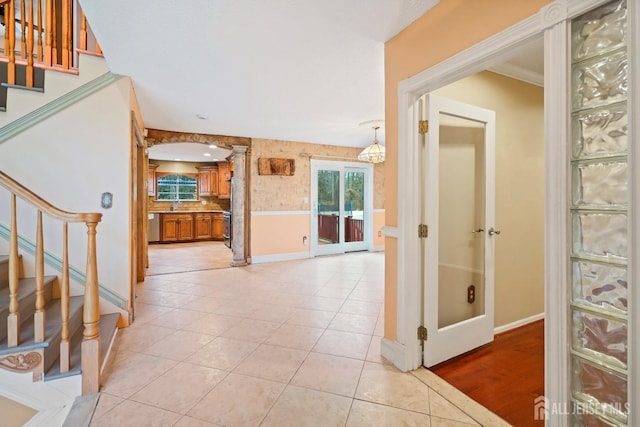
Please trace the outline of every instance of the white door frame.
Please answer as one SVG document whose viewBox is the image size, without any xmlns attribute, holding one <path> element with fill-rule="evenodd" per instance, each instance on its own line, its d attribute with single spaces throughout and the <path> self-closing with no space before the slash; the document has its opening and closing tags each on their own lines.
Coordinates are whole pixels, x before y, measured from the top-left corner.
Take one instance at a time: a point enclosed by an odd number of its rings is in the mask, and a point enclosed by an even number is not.
<svg viewBox="0 0 640 427">
<path fill-rule="evenodd" d="M 365 170 L 364 195 L 364 240 L 361 245 L 367 250 L 371 252 L 373 241 L 373 169 L 373 165 L 360 162 L 334 161 L 327 160 L 317 160 L 311 159 L 311 221 L 312 221 L 310 234 L 311 238 L 310 252 L 312 257 L 323 254 L 316 250 L 318 237 L 317 220 L 317 179 L 316 170 L 340 170 L 340 211 L 342 212 L 344 208 L 343 197 L 344 188 L 343 179 L 343 172 L 347 169 L 353 168 Z M 340 229 L 340 247 L 346 249 L 351 244 L 343 242 L 344 234 L 342 226 Z"/>
<path fill-rule="evenodd" d="M 567 401 L 569 387 L 568 330 L 568 280 L 569 235 L 568 210 L 569 188 L 568 137 L 570 130 L 568 112 L 568 63 L 569 49 L 568 20 L 608 1 L 606 0 L 558 0 L 542 8 L 538 13 L 422 72 L 401 82 L 398 87 L 398 195 L 421 194 L 420 181 L 414 177 L 421 176 L 420 151 L 420 136 L 416 125 L 421 116 L 417 101 L 422 95 L 481 71 L 499 62 L 515 49 L 521 48 L 543 34 L 545 41 L 545 217 L 545 398 L 560 404 Z M 420 219 L 420 198 L 404 197 L 398 200 L 398 227 L 385 227 L 387 237 L 398 237 L 397 272 L 397 341 L 382 339 L 382 354 L 404 372 L 421 366 L 420 345 L 415 331 L 420 324 L 420 241 L 416 232 Z M 640 283 L 640 217 L 640 149 L 637 144 L 629 143 L 629 254 L 628 277 L 630 283 Z M 640 35 L 640 7 L 633 1 L 628 1 L 630 66 L 634 72 L 630 73 L 629 116 L 636 119 L 629 126 L 632 139 L 640 125 L 636 111 L 640 111 L 640 96 L 635 89 L 640 89 L 640 45 L 637 41 Z M 629 288 L 630 305 L 628 331 L 629 367 L 640 366 L 640 339 L 635 339 L 640 329 L 640 291 Z M 632 410 L 629 416 L 629 425 L 640 423 L 640 369 L 629 369 L 629 400 Z M 548 426 L 565 426 L 568 417 L 552 413 Z"/>
</svg>

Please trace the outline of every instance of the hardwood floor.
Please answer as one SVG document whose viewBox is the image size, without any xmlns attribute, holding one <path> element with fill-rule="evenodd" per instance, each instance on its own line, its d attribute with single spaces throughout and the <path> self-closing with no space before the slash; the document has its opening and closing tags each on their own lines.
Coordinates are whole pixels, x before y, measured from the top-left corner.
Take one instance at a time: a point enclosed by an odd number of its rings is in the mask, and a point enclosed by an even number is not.
<svg viewBox="0 0 640 427">
<path fill-rule="evenodd" d="M 545 422 L 533 420 L 534 411 L 533 404 L 535 398 L 544 394 L 544 321 L 540 320 L 524 326 L 495 336 L 494 342 L 430 368 L 436 374 L 475 400 L 515 426 L 543 426 Z"/>
</svg>

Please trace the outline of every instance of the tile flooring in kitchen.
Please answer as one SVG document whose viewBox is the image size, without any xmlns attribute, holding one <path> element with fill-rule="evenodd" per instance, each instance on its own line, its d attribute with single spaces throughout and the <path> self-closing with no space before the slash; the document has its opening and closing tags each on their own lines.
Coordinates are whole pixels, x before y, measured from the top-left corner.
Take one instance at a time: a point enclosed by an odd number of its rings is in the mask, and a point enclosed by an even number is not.
<svg viewBox="0 0 640 427">
<path fill-rule="evenodd" d="M 137 319 L 133 325 L 119 331 L 103 379 L 102 393 L 91 426 L 379 426 L 432 426 L 507 425 L 502 420 L 425 369 L 403 374 L 380 356 L 380 339 L 383 334 L 384 254 L 367 252 L 242 267 L 163 275 L 150 277 L 138 286 Z"/>
<path fill-rule="evenodd" d="M 223 268 L 229 268 L 231 264 L 233 257 L 232 251 L 223 242 L 217 241 L 201 241 L 203 242 L 169 243 L 149 244 L 148 249 L 149 266 L 146 272 L 147 276 L 152 276 L 173 273 Z"/>
</svg>

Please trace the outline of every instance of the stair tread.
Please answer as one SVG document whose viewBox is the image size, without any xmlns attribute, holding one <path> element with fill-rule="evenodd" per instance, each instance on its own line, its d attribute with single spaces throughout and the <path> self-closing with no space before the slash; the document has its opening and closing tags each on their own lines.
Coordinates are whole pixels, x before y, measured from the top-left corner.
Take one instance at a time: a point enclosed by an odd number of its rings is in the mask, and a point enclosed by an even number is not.
<svg viewBox="0 0 640 427">
<path fill-rule="evenodd" d="M 71 338 L 70 343 L 70 362 L 69 371 L 64 373 L 60 373 L 60 364 L 59 357 L 54 361 L 51 367 L 44 375 L 44 380 L 49 381 L 70 376 L 81 374 L 81 345 L 83 332 L 81 327 Z M 117 329 L 117 322 L 120 316 L 118 313 L 102 314 L 99 323 L 101 343 L 101 361 L 104 364 L 107 353 L 109 349 L 109 345 Z"/>
<path fill-rule="evenodd" d="M 33 342 L 34 333 L 33 322 L 33 316 L 22 322 L 21 328 L 20 339 L 21 344 L 15 347 L 7 347 L 7 339 L 0 340 L 0 355 L 49 347 L 50 343 L 59 336 L 61 328 L 61 321 L 60 314 L 61 310 L 60 299 L 52 300 L 46 308 L 46 320 L 45 341 L 38 343 Z M 82 312 L 83 300 L 83 296 L 70 297 L 69 306 L 69 317 L 70 319 Z"/>
</svg>

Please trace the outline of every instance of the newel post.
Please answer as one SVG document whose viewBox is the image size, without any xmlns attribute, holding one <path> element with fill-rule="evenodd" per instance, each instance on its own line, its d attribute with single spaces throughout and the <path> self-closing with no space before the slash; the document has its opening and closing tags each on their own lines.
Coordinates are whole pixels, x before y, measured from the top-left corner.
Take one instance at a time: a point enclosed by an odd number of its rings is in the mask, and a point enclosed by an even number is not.
<svg viewBox="0 0 640 427">
<path fill-rule="evenodd" d="M 84 326 L 82 348 L 82 391 L 83 395 L 98 392 L 100 384 L 100 357 L 101 351 L 100 346 L 99 315 L 99 296 L 97 267 L 96 244 L 96 232 L 97 222 L 86 222 L 88 239 L 87 254 L 86 278 L 84 298 L 83 317 Z"/>
</svg>

